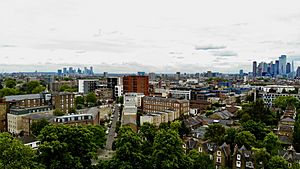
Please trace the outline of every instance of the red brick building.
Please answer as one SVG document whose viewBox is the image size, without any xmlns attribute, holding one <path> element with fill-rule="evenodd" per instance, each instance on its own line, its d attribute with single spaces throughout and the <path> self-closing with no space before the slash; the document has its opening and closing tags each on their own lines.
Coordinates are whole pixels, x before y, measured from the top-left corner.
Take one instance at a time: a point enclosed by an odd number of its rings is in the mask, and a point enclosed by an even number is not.
<svg viewBox="0 0 300 169">
<path fill-rule="evenodd" d="M 123 89 L 124 93 L 128 93 L 132 92 L 137 93 L 142 93 L 146 96 L 150 95 L 149 94 L 149 77 L 147 76 L 126 76 L 124 77 L 123 78 Z"/>
</svg>

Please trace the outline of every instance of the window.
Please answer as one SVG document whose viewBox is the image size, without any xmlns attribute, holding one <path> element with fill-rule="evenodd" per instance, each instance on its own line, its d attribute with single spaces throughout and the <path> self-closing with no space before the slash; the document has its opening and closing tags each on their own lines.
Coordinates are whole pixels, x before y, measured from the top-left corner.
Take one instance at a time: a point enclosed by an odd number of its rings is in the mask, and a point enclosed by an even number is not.
<svg viewBox="0 0 300 169">
<path fill-rule="evenodd" d="M 217 157 L 217 162 L 220 163 L 221 163 L 221 157 Z"/>
<path fill-rule="evenodd" d="M 201 152 L 203 151 L 201 146 L 200 148 L 199 146 L 198 151 Z"/>
<path fill-rule="evenodd" d="M 240 161 L 236 161 L 236 167 L 241 167 L 241 162 Z"/>
<path fill-rule="evenodd" d="M 237 160 L 241 160 L 241 155 L 239 154 L 237 154 Z"/>
<path fill-rule="evenodd" d="M 221 156 L 221 151 L 217 151 L 217 156 Z"/>
<path fill-rule="evenodd" d="M 210 153 L 210 158 L 212 161 L 213 157 Z"/>
</svg>

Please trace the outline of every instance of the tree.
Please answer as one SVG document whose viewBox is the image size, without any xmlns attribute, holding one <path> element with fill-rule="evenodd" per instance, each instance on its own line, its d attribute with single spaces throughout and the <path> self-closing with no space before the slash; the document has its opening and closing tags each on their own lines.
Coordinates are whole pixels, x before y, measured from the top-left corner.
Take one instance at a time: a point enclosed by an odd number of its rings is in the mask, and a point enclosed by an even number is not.
<svg viewBox="0 0 300 169">
<path fill-rule="evenodd" d="M 187 159 L 186 157 L 182 146 L 183 144 L 179 136 L 178 132 L 170 129 L 166 130 L 163 129 L 158 131 L 153 144 L 153 151 L 152 158 L 153 168 L 158 169 L 162 168 L 167 169 L 173 169 L 186 168 L 187 166 Z"/>
<path fill-rule="evenodd" d="M 191 162 L 191 166 L 188 168 L 193 169 L 213 169 L 215 168 L 213 162 L 207 154 L 197 152 L 196 150 L 193 150 L 189 152 L 188 157 L 190 158 Z"/>
<path fill-rule="evenodd" d="M 116 153 L 114 157 L 112 162 L 113 166 L 110 168 L 124 168 L 133 169 L 137 168 L 138 169 L 142 169 L 148 162 L 144 160 L 144 156 L 142 152 L 142 146 L 143 142 L 141 138 L 135 133 L 133 132 L 131 128 L 126 126 L 127 127 L 121 127 L 119 133 L 118 137 L 115 143 L 116 147 Z"/>
<path fill-rule="evenodd" d="M 121 96 L 117 98 L 117 103 L 123 104 L 124 102 L 124 98 L 125 97 Z"/>
<path fill-rule="evenodd" d="M 106 142 L 105 136 L 105 132 L 103 127 L 99 125 L 88 125 L 86 126 L 89 131 L 92 132 L 93 136 L 91 137 L 94 139 L 91 141 L 97 145 L 97 148 L 103 148 Z"/>
<path fill-rule="evenodd" d="M 294 147 L 297 152 L 300 152 L 300 141 L 299 143 L 300 137 L 300 116 L 298 112 L 298 115 L 296 119 L 297 119 L 294 125 L 293 139 Z"/>
<path fill-rule="evenodd" d="M 43 128 L 48 125 L 50 124 L 47 120 L 43 118 L 43 119 L 36 121 L 31 124 L 31 131 L 33 135 L 38 136 Z"/>
<path fill-rule="evenodd" d="M 19 141 L 12 137 L 10 134 L 6 133 L 0 133 L 0 168 L 4 168 L 6 169 L 13 168 L 32 169 L 36 169 L 45 168 L 39 164 L 35 161 L 36 156 L 34 151 L 29 147 L 24 145 Z"/>
<path fill-rule="evenodd" d="M 283 110 L 284 110 L 289 106 L 299 107 L 300 102 L 298 101 L 300 100 L 295 97 L 291 96 L 279 96 L 281 97 L 277 97 L 273 102 L 273 104 L 277 107 L 282 109 Z"/>
<path fill-rule="evenodd" d="M 5 87 L 10 88 L 15 88 L 16 84 L 16 80 L 14 79 L 9 78 L 5 80 Z"/>
<path fill-rule="evenodd" d="M 228 128 L 225 133 L 224 140 L 227 144 L 230 144 L 230 146 L 231 149 L 232 151 L 235 145 L 235 139 L 238 133 L 238 130 L 234 128 Z"/>
<path fill-rule="evenodd" d="M 45 87 L 41 85 L 37 86 L 37 87 L 33 89 L 31 93 L 34 94 L 40 93 L 44 91 L 45 91 L 46 87 Z"/>
<path fill-rule="evenodd" d="M 252 150 L 254 153 L 254 160 L 255 160 L 257 164 L 257 168 L 264 168 L 267 164 L 269 160 L 271 157 L 271 155 L 267 152 L 265 148 L 258 149 L 256 148 L 252 148 Z"/>
<path fill-rule="evenodd" d="M 75 104 L 76 106 L 80 105 L 84 105 L 84 97 L 82 96 L 77 96 L 75 99 Z"/>
<path fill-rule="evenodd" d="M 240 147 L 244 145 L 247 149 L 249 149 L 254 146 L 256 142 L 256 138 L 255 137 L 251 132 L 247 131 L 243 131 L 239 133 L 238 133 L 235 139 L 235 143 L 238 144 L 239 148 Z"/>
<path fill-rule="evenodd" d="M 77 112 L 75 108 L 74 107 L 70 107 L 72 108 L 69 108 L 68 113 L 71 114 L 76 114 Z"/>
<path fill-rule="evenodd" d="M 288 166 L 288 162 L 283 158 L 279 156 L 273 156 L 269 161 L 267 164 L 266 169 L 286 169 L 290 168 Z"/>
<path fill-rule="evenodd" d="M 41 132 L 39 136 L 41 143 L 38 150 L 39 155 L 39 159 L 47 168 L 52 169 L 58 169 L 62 168 L 67 169 L 74 169 L 91 168 L 91 159 L 96 157 L 97 148 L 97 144 L 96 140 L 100 140 L 95 138 L 96 134 L 94 132 L 90 131 L 88 127 L 79 125 L 78 126 L 58 125 L 47 125 Z"/>
<path fill-rule="evenodd" d="M 252 120 L 249 120 L 249 121 L 242 123 L 243 130 L 245 131 L 249 131 L 253 134 L 254 134 L 257 139 L 260 140 L 265 139 L 263 138 L 267 135 L 268 131 L 265 124 L 261 122 L 256 122 Z"/>
<path fill-rule="evenodd" d="M 238 114 L 241 118 L 243 114 L 248 114 L 251 118 L 253 120 L 258 122 L 259 120 L 267 125 L 277 125 L 278 121 L 277 117 L 276 119 L 276 114 L 268 109 L 270 108 L 265 107 L 264 101 L 262 99 L 259 99 L 255 102 L 251 102 L 247 104 L 243 104 L 242 112 Z M 245 121 L 244 119 L 243 121 Z"/>
<path fill-rule="evenodd" d="M 92 104 L 90 105 L 95 105 L 97 101 L 97 99 L 95 93 L 91 93 L 93 92 L 89 93 L 86 97 L 86 101 L 89 105 Z"/>
<path fill-rule="evenodd" d="M 209 125 L 207 129 L 206 127 L 206 132 L 204 136 L 206 138 L 204 139 L 209 139 L 209 140 L 218 144 L 220 144 L 224 141 L 223 140 L 225 133 L 225 128 L 220 124 L 211 124 L 213 125 Z"/>
<path fill-rule="evenodd" d="M 280 150 L 280 141 L 277 135 L 276 135 L 272 132 L 271 132 L 264 138 L 263 143 L 266 148 L 267 152 L 271 154 L 272 155 L 277 155 L 278 153 L 279 148 Z"/>
<path fill-rule="evenodd" d="M 56 109 L 53 111 L 53 115 L 56 116 L 63 116 L 64 115 L 64 111 L 63 113 L 60 109 Z"/>
<path fill-rule="evenodd" d="M 15 95 L 19 94 L 19 91 L 15 90 L 17 89 L 11 88 L 2 88 L 4 89 L 0 89 L 0 97 L 3 97 L 11 95 Z"/>
</svg>

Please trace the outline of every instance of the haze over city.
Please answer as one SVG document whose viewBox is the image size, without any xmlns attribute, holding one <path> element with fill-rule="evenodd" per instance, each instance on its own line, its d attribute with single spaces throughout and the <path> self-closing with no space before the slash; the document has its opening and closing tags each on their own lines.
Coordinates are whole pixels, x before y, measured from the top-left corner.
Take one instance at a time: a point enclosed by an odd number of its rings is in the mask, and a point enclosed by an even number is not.
<svg viewBox="0 0 300 169">
<path fill-rule="evenodd" d="M 96 72 L 133 72 L 140 71 L 173 73 L 177 71 L 186 72 L 200 72 L 209 70 L 227 73 L 237 73 L 239 69 L 244 69 L 246 73 L 252 69 L 251 65 L 253 60 L 270 62 L 283 54 L 295 62 L 295 67 L 299 66 L 300 54 L 300 18 L 299 1 L 232 1 L 166 1 L 100 1 L 92 0 L 86 1 L 74 0 L 54 1 L 46 0 L 42 1 L 34 0 L 21 1 L 11 0 L 1 0 L 0 5 L 0 18 L 1 22 L 0 33 L 0 72 L 32 71 L 55 71 L 63 66 L 76 66 L 81 67 L 93 65 Z"/>
</svg>

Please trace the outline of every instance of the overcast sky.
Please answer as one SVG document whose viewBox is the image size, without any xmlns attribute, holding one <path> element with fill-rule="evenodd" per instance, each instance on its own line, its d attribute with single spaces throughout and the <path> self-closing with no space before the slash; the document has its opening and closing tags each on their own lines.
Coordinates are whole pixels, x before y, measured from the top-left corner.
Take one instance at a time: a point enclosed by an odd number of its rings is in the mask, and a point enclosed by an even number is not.
<svg viewBox="0 0 300 169">
<path fill-rule="evenodd" d="M 286 54 L 290 60 L 300 61 L 300 2 L 296 0 L 205 0 L 146 0 L 50 0 L 0 0 L 0 72 L 23 71 L 53 71 L 64 66 L 94 66 L 95 72 L 134 72 L 138 71 L 155 72 L 202 72 L 208 70 L 226 72 L 238 72 L 240 68 L 250 72 L 253 60 L 269 62 L 276 59 L 282 54 Z M 300 64 L 300 62 L 296 62 L 296 66 Z"/>
</svg>

